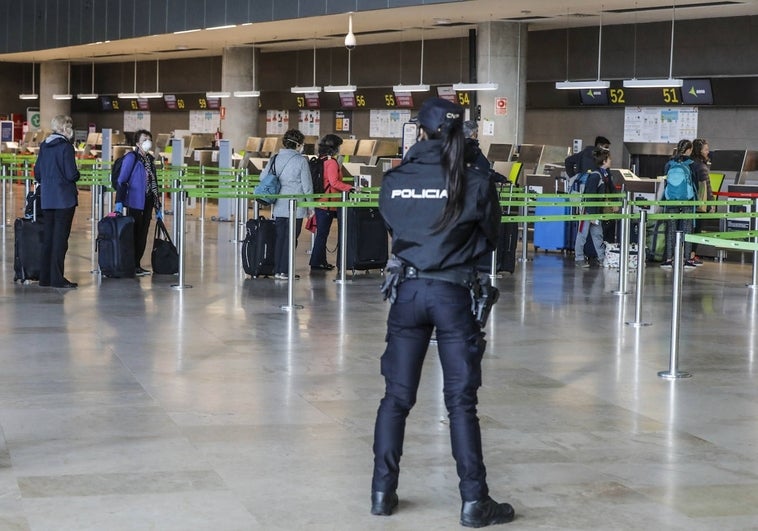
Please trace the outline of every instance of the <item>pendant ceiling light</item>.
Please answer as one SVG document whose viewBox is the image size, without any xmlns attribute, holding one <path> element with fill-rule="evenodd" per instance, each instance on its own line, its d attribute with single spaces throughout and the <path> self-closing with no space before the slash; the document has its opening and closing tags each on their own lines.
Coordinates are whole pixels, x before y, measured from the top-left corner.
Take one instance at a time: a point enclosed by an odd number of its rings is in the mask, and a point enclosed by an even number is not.
<svg viewBox="0 0 758 531">
<path fill-rule="evenodd" d="M 139 98 L 139 94 L 138 94 L 136 89 L 137 67 L 137 62 L 135 57 L 134 64 L 134 80 L 133 78 L 134 83 L 132 92 L 122 92 L 117 94 L 117 97 L 121 99 L 135 99 Z"/>
<path fill-rule="evenodd" d="M 94 79 L 95 75 L 94 60 L 91 64 L 91 92 L 87 94 L 88 93 L 81 93 L 77 94 L 77 99 L 84 100 L 90 100 L 98 98 L 98 94 L 94 91 Z"/>
<path fill-rule="evenodd" d="M 426 92 L 430 90 L 430 86 L 423 83 L 424 59 L 424 29 L 422 26 L 421 31 L 421 50 L 420 71 L 419 84 L 415 85 L 406 85 L 401 83 L 397 85 L 393 86 L 393 92 L 397 93 L 408 92 Z M 402 70 L 402 63 L 401 65 L 401 72 Z"/>
<path fill-rule="evenodd" d="M 67 64 L 67 92 L 64 94 L 53 94 L 52 97 L 55 100 L 72 100 L 72 95 L 70 92 L 70 61 Z"/>
<path fill-rule="evenodd" d="M 234 91 L 233 94 L 234 97 L 260 97 L 260 91 L 255 88 L 256 86 L 255 80 L 256 74 L 256 59 L 255 61 L 256 51 L 254 46 L 253 48 L 252 71 L 252 90 L 246 90 Z"/>
<path fill-rule="evenodd" d="M 324 92 L 332 93 L 345 92 L 355 92 L 357 89 L 356 85 L 351 84 L 351 54 L 357 43 L 353 30 L 352 19 L 352 13 L 349 13 L 349 31 L 345 38 L 345 46 L 348 51 L 348 76 L 346 85 L 328 85 L 323 88 Z"/>
<path fill-rule="evenodd" d="M 601 66 L 602 40 L 602 11 L 601 11 L 598 34 L 598 49 L 597 72 L 597 80 L 573 81 L 568 81 L 568 69 L 569 51 L 568 42 L 569 28 L 567 27 L 566 63 L 567 77 L 566 81 L 560 82 L 556 82 L 555 88 L 561 90 L 578 90 L 601 89 L 608 89 L 611 82 L 600 80 Z"/>
<path fill-rule="evenodd" d="M 34 100 L 38 99 L 39 95 L 35 90 L 35 69 L 36 65 L 33 61 L 32 66 L 32 91 L 29 93 L 23 93 L 19 94 L 19 99 L 24 100 Z"/>
<path fill-rule="evenodd" d="M 674 46 L 675 24 L 675 5 L 672 5 L 672 12 L 670 50 L 669 76 L 665 79 L 639 79 L 635 78 L 623 81 L 624 88 L 652 88 L 681 87 L 683 84 L 683 79 L 673 78 L 673 56 Z"/>
<path fill-rule="evenodd" d="M 299 86 L 295 86 L 291 87 L 291 93 L 299 94 L 316 93 L 321 93 L 322 87 L 316 85 L 316 43 L 314 38 L 313 45 L 313 79 L 312 86 L 308 87 Z"/>
<path fill-rule="evenodd" d="M 156 90 L 153 92 L 143 92 L 139 93 L 139 97 L 148 99 L 157 98 L 163 98 L 163 93 L 159 89 L 159 60 L 156 60 Z"/>
<path fill-rule="evenodd" d="M 499 85 L 490 81 L 491 77 L 491 39 L 492 41 L 491 32 L 491 19 L 488 24 L 488 51 L 487 56 L 488 60 L 487 77 L 488 81 L 485 83 L 473 82 L 475 83 L 466 83 L 460 82 L 453 85 L 453 89 L 460 92 L 469 91 L 492 91 L 497 90 Z"/>
</svg>

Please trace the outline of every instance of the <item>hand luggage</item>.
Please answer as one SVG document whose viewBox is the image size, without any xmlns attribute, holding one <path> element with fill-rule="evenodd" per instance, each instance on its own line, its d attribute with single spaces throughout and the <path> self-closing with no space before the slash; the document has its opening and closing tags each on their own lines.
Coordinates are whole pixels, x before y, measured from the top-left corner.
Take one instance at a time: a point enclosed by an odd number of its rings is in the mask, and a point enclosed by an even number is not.
<svg viewBox="0 0 758 531">
<path fill-rule="evenodd" d="M 162 219 L 157 219 L 154 234 L 154 240 L 151 255 L 151 265 L 155 274 L 165 274 L 170 275 L 178 273 L 179 269 L 179 257 L 177 249 L 173 243 Z"/>
<path fill-rule="evenodd" d="M 242 245 L 242 261 L 244 272 L 254 278 L 261 276 L 272 276 L 274 273 L 274 251 L 276 239 L 275 221 L 267 219 L 261 216 L 257 219 L 251 219 L 247 221 L 246 226 L 247 233 Z"/>
<path fill-rule="evenodd" d="M 39 279 L 44 233 L 44 224 L 31 219 L 21 218 L 17 218 L 14 223 L 14 281 L 18 280 L 22 282 Z"/>
<path fill-rule="evenodd" d="M 42 250 L 44 243 L 44 224 L 38 220 L 42 215 L 40 200 L 40 188 L 37 186 L 27 194 L 24 217 L 14 220 L 14 283 L 17 279 L 23 283 L 32 280 L 39 280 Z"/>
<path fill-rule="evenodd" d="M 517 223 L 508 222 L 506 223 L 501 222 L 498 229 L 498 235 L 496 251 L 496 270 L 512 273 L 515 271 L 516 255 L 516 249 L 518 242 L 519 229 Z M 488 253 L 480 258 L 477 268 L 482 272 L 487 272 L 491 271 L 491 264 L 492 254 Z M 509 205 L 501 210 L 503 216 L 511 215 L 511 206 Z M 511 200 L 513 187 L 512 182 L 509 186 L 509 193 L 506 199 Z M 504 198 L 503 188 L 501 185 L 499 193 L 500 199 Z"/>
<path fill-rule="evenodd" d="M 354 271 L 359 270 L 384 269 L 389 257 L 388 247 L 389 239 L 387 230 L 383 218 L 376 207 L 353 207 L 345 209 L 347 213 L 347 230 L 346 269 Z"/>
<path fill-rule="evenodd" d="M 542 249 L 546 251 L 562 251 L 568 245 L 567 238 L 567 222 L 534 222 L 534 230 L 533 243 L 535 250 Z M 570 215 L 570 207 L 543 206 L 535 206 L 535 216 Z M 551 202 L 557 202 L 562 199 L 557 198 L 537 198 L 538 205 L 540 201 Z M 573 249 L 573 242 L 570 248 Z"/>
<path fill-rule="evenodd" d="M 108 214 L 98 222 L 98 233 L 96 243 L 96 247 L 98 255 L 98 265 L 103 276 L 113 278 L 130 278 L 135 276 L 134 235 L 134 221 L 132 217 L 128 216 Z"/>
</svg>

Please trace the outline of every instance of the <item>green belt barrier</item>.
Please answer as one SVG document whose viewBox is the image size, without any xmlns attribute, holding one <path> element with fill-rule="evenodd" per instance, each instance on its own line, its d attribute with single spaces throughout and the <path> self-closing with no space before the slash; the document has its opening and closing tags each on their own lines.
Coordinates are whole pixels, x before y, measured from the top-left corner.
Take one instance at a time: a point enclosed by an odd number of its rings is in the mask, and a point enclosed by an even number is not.
<svg viewBox="0 0 758 531">
<path fill-rule="evenodd" d="M 704 244 L 719 248 L 743 250 L 744 251 L 758 251 L 758 243 L 745 241 L 735 241 L 735 239 L 758 237 L 758 231 L 741 231 L 732 233 L 711 233 L 706 235 L 702 234 L 685 234 L 685 241 L 695 243 Z"/>
<path fill-rule="evenodd" d="M 543 216 L 531 215 L 519 216 L 521 215 L 506 215 L 501 217 L 501 221 L 505 223 L 536 222 L 554 222 L 577 221 L 586 221 L 599 220 L 604 221 L 608 220 L 637 219 L 636 215 L 617 214 L 605 213 L 597 214 L 556 215 L 547 215 Z"/>
</svg>

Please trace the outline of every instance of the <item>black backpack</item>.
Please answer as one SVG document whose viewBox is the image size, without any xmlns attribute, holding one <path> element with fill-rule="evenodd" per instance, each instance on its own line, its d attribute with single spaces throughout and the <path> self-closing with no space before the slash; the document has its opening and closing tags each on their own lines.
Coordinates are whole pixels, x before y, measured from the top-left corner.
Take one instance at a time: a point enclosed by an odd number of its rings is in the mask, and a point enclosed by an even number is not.
<svg viewBox="0 0 758 531">
<path fill-rule="evenodd" d="M 309 167 L 311 175 L 314 194 L 320 194 L 325 192 L 323 177 L 324 159 L 319 157 L 311 157 L 309 160 Z"/>
<path fill-rule="evenodd" d="M 118 191 L 118 180 L 124 160 L 129 154 L 134 152 L 127 152 L 127 153 L 115 160 L 112 165 L 111 170 L 111 185 L 114 191 Z"/>
</svg>

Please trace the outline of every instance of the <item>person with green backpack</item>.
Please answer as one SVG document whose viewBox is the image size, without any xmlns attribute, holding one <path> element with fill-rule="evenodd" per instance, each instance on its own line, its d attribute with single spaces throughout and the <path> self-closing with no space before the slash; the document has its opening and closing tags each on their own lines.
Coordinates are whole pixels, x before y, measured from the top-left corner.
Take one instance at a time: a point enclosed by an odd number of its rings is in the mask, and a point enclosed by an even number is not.
<svg viewBox="0 0 758 531">
<path fill-rule="evenodd" d="M 694 201 L 697 197 L 697 192 L 693 183 L 693 160 L 691 156 L 693 148 L 693 144 L 690 140 L 684 139 L 679 141 L 672 157 L 667 163 L 664 169 L 666 176 L 666 183 L 664 189 L 664 199 L 671 201 Z M 693 219 L 667 220 L 666 235 L 666 246 L 661 267 L 670 270 L 673 266 L 673 256 L 676 230 L 688 234 L 693 232 Z M 691 206 L 664 206 L 664 213 L 695 213 L 695 205 Z M 692 243 L 685 243 L 685 269 L 693 269 L 697 267 L 690 257 Z"/>
</svg>

